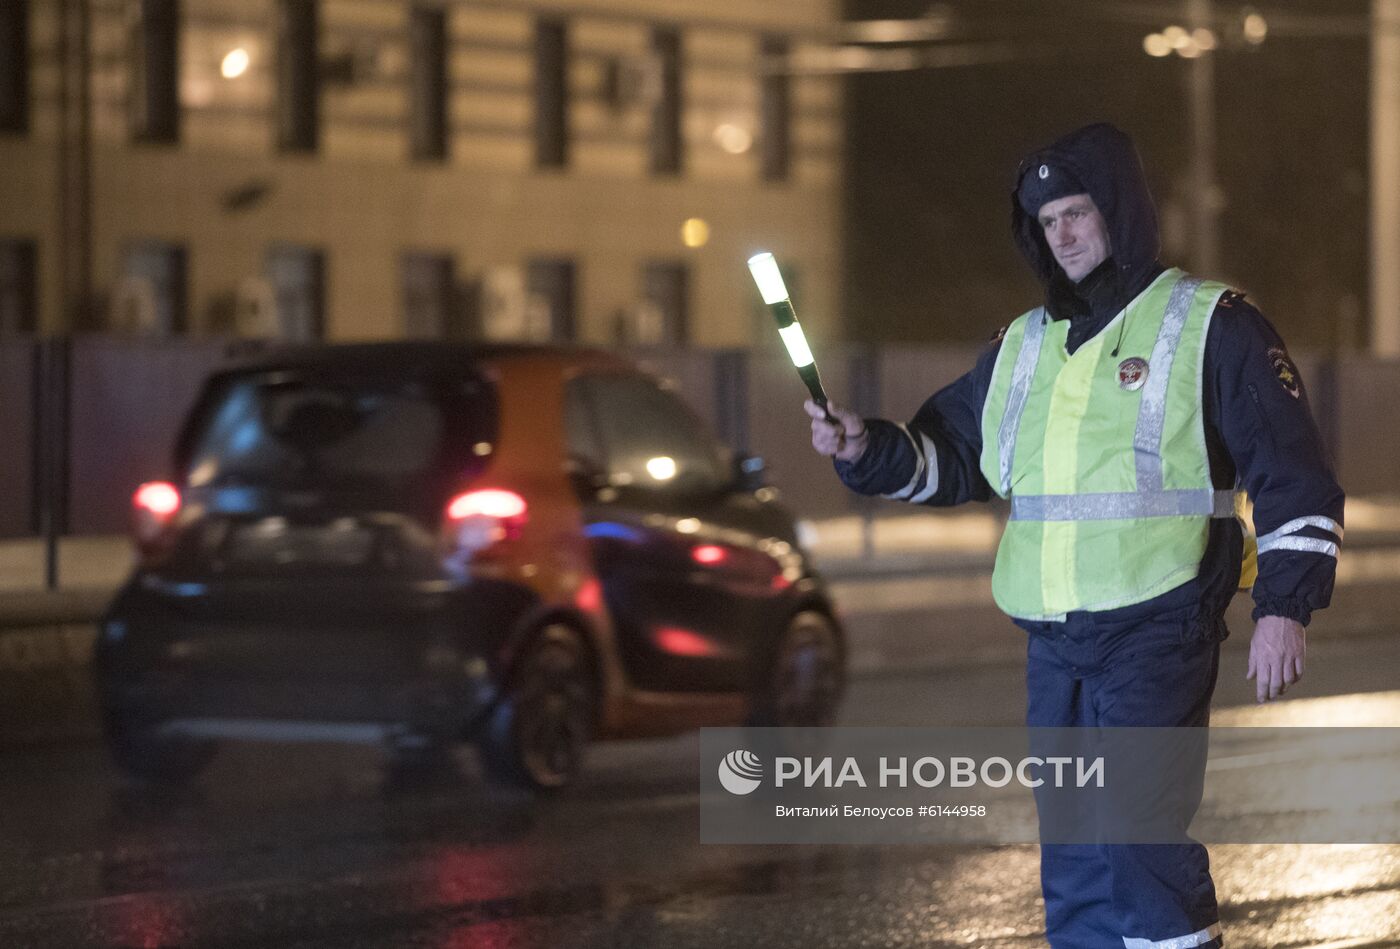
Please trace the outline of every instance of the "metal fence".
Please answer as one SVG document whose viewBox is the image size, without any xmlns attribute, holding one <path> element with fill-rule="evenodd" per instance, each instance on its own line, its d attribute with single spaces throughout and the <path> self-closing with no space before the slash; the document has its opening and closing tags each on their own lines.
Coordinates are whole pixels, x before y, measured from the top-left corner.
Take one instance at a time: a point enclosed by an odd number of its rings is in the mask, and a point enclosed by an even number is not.
<svg viewBox="0 0 1400 949">
<path fill-rule="evenodd" d="M 165 476 L 174 436 L 204 377 L 228 358 L 229 342 L 218 339 L 149 340 L 88 336 L 65 340 L 11 339 L 0 341 L 0 490 L 0 538 L 41 535 L 49 512 L 55 532 L 73 535 L 117 533 L 126 530 L 131 492 L 141 481 Z M 799 406 L 806 393 L 779 351 L 689 350 L 641 350 L 629 354 L 645 367 L 672 380 L 732 447 L 765 456 L 770 478 L 795 509 L 808 516 L 825 517 L 869 511 L 870 503 L 845 491 L 809 447 L 808 423 Z M 1335 359 L 1299 358 L 1318 420 L 1349 494 L 1399 494 L 1400 432 L 1391 421 L 1400 404 L 1400 362 L 1354 357 Z M 907 419 L 928 395 L 972 366 L 976 349 L 903 346 L 878 349 L 852 347 L 823 352 L 822 369 L 829 392 L 864 413 Z"/>
</svg>

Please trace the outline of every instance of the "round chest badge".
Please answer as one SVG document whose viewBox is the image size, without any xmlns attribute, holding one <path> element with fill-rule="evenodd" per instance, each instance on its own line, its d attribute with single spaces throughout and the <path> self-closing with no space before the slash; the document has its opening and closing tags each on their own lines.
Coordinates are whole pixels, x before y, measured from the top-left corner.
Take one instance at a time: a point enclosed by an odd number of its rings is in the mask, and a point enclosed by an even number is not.
<svg viewBox="0 0 1400 949">
<path fill-rule="evenodd" d="M 1044 180 L 1049 177 L 1050 172 L 1048 165 L 1042 164 L 1038 170 L 1038 175 L 1040 179 Z"/>
<path fill-rule="evenodd" d="M 1147 361 L 1139 357 L 1132 357 L 1122 361 L 1118 366 L 1118 379 L 1120 387 L 1126 391 L 1136 391 L 1142 388 L 1148 377 L 1149 367 Z"/>
</svg>

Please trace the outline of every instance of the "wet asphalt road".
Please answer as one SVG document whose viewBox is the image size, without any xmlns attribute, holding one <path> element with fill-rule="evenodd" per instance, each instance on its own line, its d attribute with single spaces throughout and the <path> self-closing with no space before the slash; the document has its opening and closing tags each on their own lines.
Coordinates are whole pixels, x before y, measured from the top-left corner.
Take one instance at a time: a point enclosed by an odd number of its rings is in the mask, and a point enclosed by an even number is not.
<svg viewBox="0 0 1400 949">
<path fill-rule="evenodd" d="M 373 749 L 304 746 L 238 747 L 226 751 L 190 792 L 155 797 L 123 785 L 95 746 L 8 753 L 0 763 L 0 948 L 101 946 L 270 947 L 639 947 L 1026 947 L 1042 945 L 1034 847 L 717 847 L 698 844 L 697 743 L 696 738 L 599 747 L 580 786 L 546 801 L 491 792 L 481 784 L 469 754 L 462 754 L 460 773 L 421 783 L 387 779 Z M 1400 846 L 1233 846 L 1212 848 L 1230 947 L 1400 947 Z M 851 690 L 846 721 L 851 724 L 1015 724 L 1025 700 L 1019 665 L 1010 660 L 860 679 Z M 1396 689 L 1400 647 L 1389 634 L 1313 641 L 1304 697 Z M 1216 707 L 1248 704 L 1253 688 L 1243 681 L 1244 635 L 1228 647 Z"/>
</svg>

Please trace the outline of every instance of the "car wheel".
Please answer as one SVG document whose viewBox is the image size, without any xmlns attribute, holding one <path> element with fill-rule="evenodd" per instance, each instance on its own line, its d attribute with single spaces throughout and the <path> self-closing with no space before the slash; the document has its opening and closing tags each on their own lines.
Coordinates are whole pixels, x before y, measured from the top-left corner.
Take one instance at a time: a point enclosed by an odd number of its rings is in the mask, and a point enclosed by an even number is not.
<svg viewBox="0 0 1400 949">
<path fill-rule="evenodd" d="M 117 719 L 108 722 L 107 737 L 110 753 L 118 767 L 132 777 L 155 784 L 177 786 L 189 782 L 207 767 L 217 752 L 217 743 L 207 740 L 160 736 L 152 726 L 141 726 Z"/>
<path fill-rule="evenodd" d="M 589 653 L 580 636 L 567 626 L 551 625 L 541 631 L 515 664 L 505 690 L 490 717 L 478 744 L 487 776 L 498 783 L 540 791 L 566 786 L 580 770 L 585 747 L 592 735 L 598 698 Z"/>
<path fill-rule="evenodd" d="M 806 610 L 792 617 L 776 646 L 770 664 L 753 700 L 749 724 L 760 726 L 826 726 L 834 722 L 845 685 L 844 652 L 840 635 L 834 623 L 823 614 Z"/>
</svg>

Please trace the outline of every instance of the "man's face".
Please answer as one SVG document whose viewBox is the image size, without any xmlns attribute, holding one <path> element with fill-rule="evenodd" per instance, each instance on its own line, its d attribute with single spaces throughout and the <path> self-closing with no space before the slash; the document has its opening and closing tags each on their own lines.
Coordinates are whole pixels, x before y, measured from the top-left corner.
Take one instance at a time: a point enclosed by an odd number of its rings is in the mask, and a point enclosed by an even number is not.
<svg viewBox="0 0 1400 949">
<path fill-rule="evenodd" d="M 1106 222 L 1090 196 L 1086 193 L 1064 197 L 1048 202 L 1041 207 L 1037 216 L 1048 244 L 1056 260 L 1071 281 L 1078 283 L 1110 255 L 1111 250 Z"/>
</svg>

